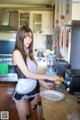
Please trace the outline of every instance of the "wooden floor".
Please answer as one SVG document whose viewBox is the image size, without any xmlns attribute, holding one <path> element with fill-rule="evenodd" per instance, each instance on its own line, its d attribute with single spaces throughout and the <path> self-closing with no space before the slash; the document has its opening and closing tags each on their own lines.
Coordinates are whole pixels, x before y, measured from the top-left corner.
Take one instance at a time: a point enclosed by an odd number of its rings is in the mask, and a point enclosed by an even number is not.
<svg viewBox="0 0 80 120">
<path fill-rule="evenodd" d="M 18 117 L 17 111 L 15 105 L 14 101 L 12 99 L 12 94 L 13 94 L 16 83 L 3 83 L 1 84 L 0 82 L 0 113 L 2 113 L 2 111 L 8 111 L 9 113 L 9 120 L 19 120 Z M 1 119 L 1 118 L 0 117 L 0 119 Z"/>
</svg>

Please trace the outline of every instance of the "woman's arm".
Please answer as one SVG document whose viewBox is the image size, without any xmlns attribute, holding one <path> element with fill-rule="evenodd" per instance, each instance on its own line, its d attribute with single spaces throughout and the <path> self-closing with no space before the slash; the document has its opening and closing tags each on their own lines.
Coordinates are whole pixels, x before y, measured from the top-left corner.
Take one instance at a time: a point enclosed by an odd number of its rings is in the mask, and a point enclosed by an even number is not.
<svg viewBox="0 0 80 120">
<path fill-rule="evenodd" d="M 50 82 L 46 82 L 43 80 L 39 80 L 39 83 L 45 87 L 45 88 L 50 89 L 54 87 L 54 84 Z"/>
<path fill-rule="evenodd" d="M 26 65 L 22 57 L 22 55 L 19 50 L 15 50 L 13 53 L 12 57 L 14 64 L 18 66 L 22 72 L 26 77 L 40 80 L 48 79 L 54 81 L 58 79 L 60 78 L 57 76 L 50 76 L 48 75 L 35 73 L 31 72 L 28 70 Z"/>
</svg>

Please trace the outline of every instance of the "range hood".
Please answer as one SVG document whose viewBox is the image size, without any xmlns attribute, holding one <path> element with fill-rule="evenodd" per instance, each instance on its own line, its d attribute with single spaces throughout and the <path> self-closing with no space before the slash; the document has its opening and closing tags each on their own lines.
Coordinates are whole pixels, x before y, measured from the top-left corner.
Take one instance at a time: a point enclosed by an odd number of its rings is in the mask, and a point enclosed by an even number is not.
<svg viewBox="0 0 80 120">
<path fill-rule="evenodd" d="M 0 27 L 0 32 L 16 32 L 17 30 L 13 27 L 9 25 L 9 12 L 5 11 L 4 13 L 3 11 L 2 24 Z"/>
</svg>

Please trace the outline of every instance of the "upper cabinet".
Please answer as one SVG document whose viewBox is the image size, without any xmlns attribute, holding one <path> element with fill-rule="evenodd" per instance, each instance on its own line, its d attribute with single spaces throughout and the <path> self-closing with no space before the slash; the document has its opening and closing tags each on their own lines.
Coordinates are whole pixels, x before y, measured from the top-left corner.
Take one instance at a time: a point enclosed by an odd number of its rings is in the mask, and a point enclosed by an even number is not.
<svg viewBox="0 0 80 120">
<path fill-rule="evenodd" d="M 14 28 L 18 29 L 18 12 L 16 11 L 10 11 L 9 14 L 9 22 L 10 26 L 14 27 Z M 14 20 L 14 18 L 15 18 L 15 19 Z"/>
<path fill-rule="evenodd" d="M 8 24 L 16 29 L 18 28 L 18 12 L 16 11 L 9 11 L 9 23 Z M 3 22 L 3 16 L 4 12 L 0 10 L 0 25 L 4 24 L 3 23 L 2 20 Z M 5 16 L 6 20 L 8 19 L 6 18 Z M 14 18 L 15 18 L 15 19 L 14 20 Z"/>
<path fill-rule="evenodd" d="M 19 24 L 18 25 L 19 27 L 23 25 L 31 26 L 30 25 L 30 13 L 27 11 L 19 11 L 19 23 L 18 21 Z"/>
<path fill-rule="evenodd" d="M 32 20 L 31 18 L 31 24 L 32 22 L 31 26 L 34 34 L 35 33 L 39 33 L 43 34 L 48 35 L 52 34 L 53 22 L 53 12 L 49 11 L 32 11 L 31 16 Z"/>
<path fill-rule="evenodd" d="M 33 16 L 32 26 L 34 34 L 35 33 L 41 33 L 42 31 L 42 14 L 40 13 L 34 13 Z"/>
<path fill-rule="evenodd" d="M 36 33 L 48 35 L 52 34 L 53 22 L 53 13 L 50 11 L 19 11 L 19 26 L 26 25 L 30 27 L 32 29 L 33 33 Z"/>
<path fill-rule="evenodd" d="M 42 13 L 42 30 L 43 34 L 48 34 L 46 35 L 54 34 L 52 33 L 53 31 L 52 32 L 53 26 L 53 12 L 49 11 L 45 11 L 43 12 Z"/>
</svg>

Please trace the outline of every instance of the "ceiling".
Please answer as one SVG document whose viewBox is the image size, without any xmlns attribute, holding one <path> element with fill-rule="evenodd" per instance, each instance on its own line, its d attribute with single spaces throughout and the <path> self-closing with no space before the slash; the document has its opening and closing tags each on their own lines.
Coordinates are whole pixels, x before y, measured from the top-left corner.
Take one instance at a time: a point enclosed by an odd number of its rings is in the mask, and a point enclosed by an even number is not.
<svg viewBox="0 0 80 120">
<path fill-rule="evenodd" d="M 54 0 L 0 0 L 0 8 L 4 8 L 4 7 L 8 8 L 15 7 L 52 7 L 54 3 Z"/>
</svg>

